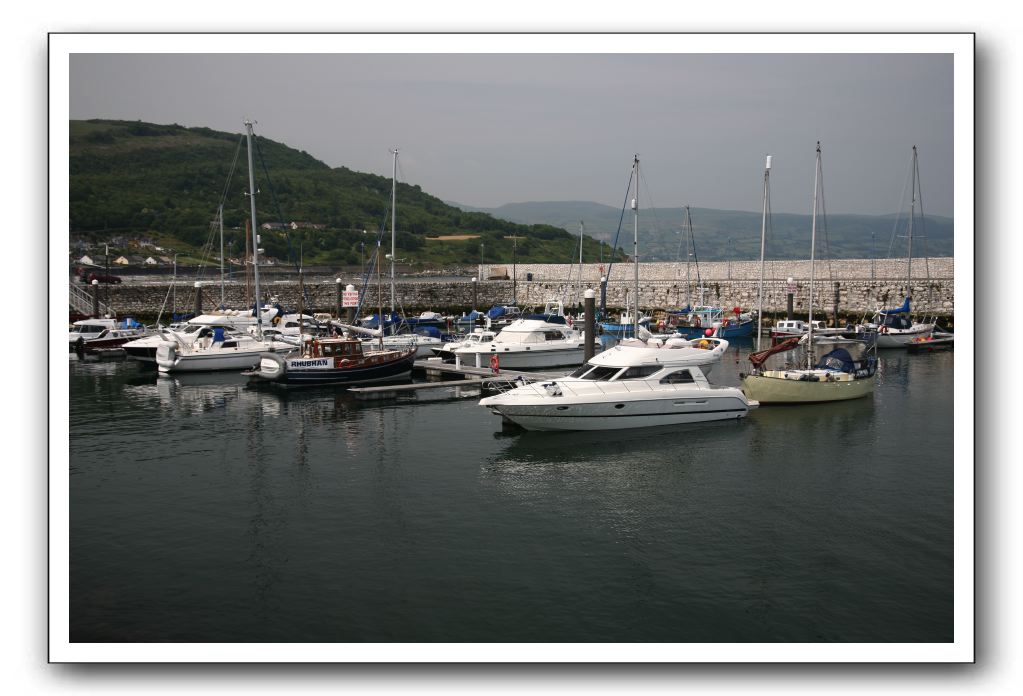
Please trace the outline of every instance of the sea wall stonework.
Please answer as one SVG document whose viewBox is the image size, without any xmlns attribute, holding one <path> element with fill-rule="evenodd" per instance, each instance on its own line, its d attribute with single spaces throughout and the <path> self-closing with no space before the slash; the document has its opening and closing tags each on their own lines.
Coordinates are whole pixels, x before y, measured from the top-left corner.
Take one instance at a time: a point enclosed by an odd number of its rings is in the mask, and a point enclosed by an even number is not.
<svg viewBox="0 0 1023 696">
<path fill-rule="evenodd" d="M 459 314 L 473 308 L 484 309 L 496 304 L 517 304 L 524 307 L 537 306 L 556 298 L 571 306 L 580 302 L 583 289 L 593 288 L 600 302 L 600 277 L 607 269 L 598 264 L 584 264 L 581 275 L 578 266 L 563 264 L 518 264 L 514 269 L 515 280 L 488 280 L 492 267 L 477 267 L 477 278 L 399 278 L 396 283 L 397 308 L 411 314 L 427 310 Z M 760 267 L 756 262 L 700 263 L 699 272 L 683 263 L 640 264 L 640 307 L 646 311 L 679 308 L 688 302 L 751 309 L 757 307 Z M 906 284 L 906 261 L 843 260 L 817 263 L 813 293 L 815 311 L 834 312 L 836 304 L 843 315 L 869 314 L 879 307 L 895 307 L 902 303 Z M 178 281 L 172 298 L 170 278 L 134 281 L 130 279 L 120 285 L 100 287 L 101 299 L 121 314 L 156 316 L 162 309 L 164 314 L 193 311 L 195 304 L 195 289 L 192 282 Z M 911 291 L 914 311 L 949 318 L 955 312 L 953 258 L 913 259 Z M 794 281 L 794 310 L 805 315 L 809 301 L 809 261 L 776 261 L 764 263 L 764 314 L 777 314 L 786 310 L 789 277 Z M 606 291 L 607 308 L 617 310 L 633 303 L 634 268 L 631 264 L 614 264 Z M 320 277 L 305 280 L 305 311 L 334 312 L 337 304 L 337 279 Z M 297 279 L 283 280 L 279 277 L 262 288 L 266 299 L 275 298 L 288 309 L 296 309 L 301 301 Z M 245 306 L 246 288 L 243 282 L 229 282 L 225 288 L 225 305 L 236 308 Z M 221 304 L 219 281 L 202 285 L 202 308 L 209 310 Z M 361 312 L 365 315 L 375 310 L 380 301 L 374 284 Z M 385 279 L 382 290 L 384 309 L 390 309 L 389 283 Z M 342 278 L 343 283 L 359 284 L 355 278 Z M 502 264 L 502 269 L 511 274 L 513 266 Z"/>
</svg>

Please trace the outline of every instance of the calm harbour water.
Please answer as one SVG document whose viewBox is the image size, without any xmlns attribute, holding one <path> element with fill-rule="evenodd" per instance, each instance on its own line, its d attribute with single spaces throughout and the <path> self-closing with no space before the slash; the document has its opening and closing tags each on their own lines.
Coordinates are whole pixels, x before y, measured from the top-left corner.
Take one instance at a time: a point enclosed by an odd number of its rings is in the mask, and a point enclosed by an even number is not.
<svg viewBox="0 0 1023 696">
<path fill-rule="evenodd" d="M 286 393 L 249 387 L 244 376 L 229 374 L 163 378 L 135 363 L 79 363 L 70 357 L 70 620 L 72 641 L 346 642 L 617 641 L 690 642 L 743 641 L 951 641 L 953 636 L 953 353 L 918 355 L 882 350 L 878 387 L 871 398 L 827 405 L 760 408 L 742 422 L 593 434 L 502 432 L 500 420 L 470 399 L 362 403 L 330 388 Z M 735 385 L 748 344 L 734 346 L 711 380 Z"/>
</svg>

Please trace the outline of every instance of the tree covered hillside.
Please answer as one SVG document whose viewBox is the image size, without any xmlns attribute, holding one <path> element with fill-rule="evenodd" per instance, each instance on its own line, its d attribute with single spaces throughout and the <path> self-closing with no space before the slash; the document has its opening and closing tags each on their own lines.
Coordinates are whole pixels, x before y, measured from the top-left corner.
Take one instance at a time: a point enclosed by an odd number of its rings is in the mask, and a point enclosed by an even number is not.
<svg viewBox="0 0 1023 696">
<path fill-rule="evenodd" d="M 72 236 L 102 243 L 113 237 L 148 237 L 167 249 L 200 255 L 223 195 L 226 255 L 239 257 L 245 249 L 244 229 L 249 213 L 247 157 L 243 135 L 196 128 L 125 121 L 70 121 L 70 229 Z M 385 251 L 389 252 L 391 179 L 329 166 L 306 153 L 257 135 L 253 140 L 258 224 L 302 222 L 318 228 L 261 232 L 261 245 L 269 256 L 296 261 L 301 247 L 305 263 L 356 264 L 373 249 L 378 229 L 386 228 Z M 548 224 L 518 224 L 480 212 L 466 212 L 424 192 L 417 184 L 397 183 L 397 258 L 409 263 L 477 263 L 482 253 L 487 263 L 520 262 L 569 262 L 578 256 L 578 236 Z M 587 237 L 583 254 L 591 259 L 598 254 L 598 242 Z"/>
</svg>

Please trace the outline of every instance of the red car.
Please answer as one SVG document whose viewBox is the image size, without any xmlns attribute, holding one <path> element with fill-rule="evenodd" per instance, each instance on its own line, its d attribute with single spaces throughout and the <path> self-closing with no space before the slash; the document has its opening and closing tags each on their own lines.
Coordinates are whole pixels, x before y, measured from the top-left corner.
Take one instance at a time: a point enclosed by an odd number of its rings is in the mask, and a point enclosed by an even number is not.
<svg viewBox="0 0 1023 696">
<path fill-rule="evenodd" d="M 122 283 L 122 279 L 120 277 L 113 275 L 90 273 L 87 277 L 87 281 L 90 285 L 94 279 L 100 283 L 114 284 L 118 284 Z"/>
</svg>

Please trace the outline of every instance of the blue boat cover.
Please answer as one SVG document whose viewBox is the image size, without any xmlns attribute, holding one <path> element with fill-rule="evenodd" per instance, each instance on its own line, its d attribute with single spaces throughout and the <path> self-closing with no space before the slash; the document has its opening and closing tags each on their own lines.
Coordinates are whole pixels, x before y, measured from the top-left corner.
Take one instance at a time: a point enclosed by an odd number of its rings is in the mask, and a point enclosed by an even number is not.
<svg viewBox="0 0 1023 696">
<path fill-rule="evenodd" d="M 879 314 L 892 314 L 909 313 L 910 309 L 910 298 L 911 297 L 907 296 L 904 301 L 903 305 L 901 307 L 893 309 L 884 309 L 880 310 Z"/>
</svg>

